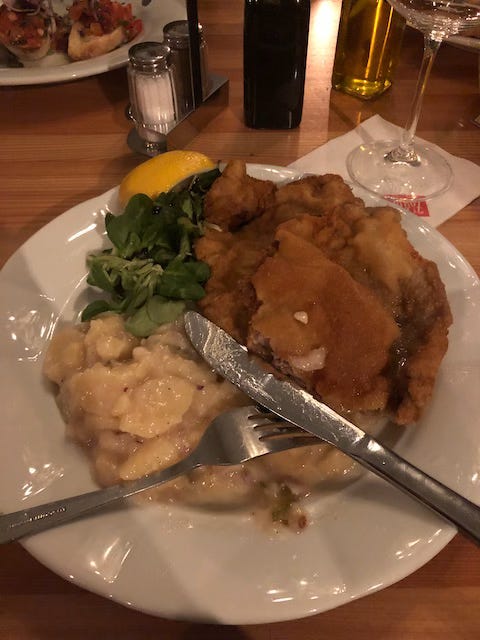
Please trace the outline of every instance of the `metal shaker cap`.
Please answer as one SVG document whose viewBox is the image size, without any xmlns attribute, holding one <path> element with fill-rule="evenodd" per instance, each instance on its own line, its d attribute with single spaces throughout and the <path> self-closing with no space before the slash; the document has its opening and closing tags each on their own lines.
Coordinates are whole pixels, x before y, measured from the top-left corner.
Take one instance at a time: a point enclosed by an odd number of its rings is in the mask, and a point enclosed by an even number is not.
<svg viewBox="0 0 480 640">
<path fill-rule="evenodd" d="M 163 32 L 164 41 L 173 49 L 185 49 L 189 47 L 189 42 L 190 38 L 188 20 L 177 20 L 164 25 Z M 202 25 L 198 24 L 199 37 L 202 38 L 202 32 L 203 30 Z"/>
<path fill-rule="evenodd" d="M 128 53 L 130 63 L 134 69 L 145 72 L 150 72 L 154 73 L 163 69 L 167 68 L 170 54 L 170 47 L 165 44 L 157 42 L 141 42 L 131 47 Z"/>
</svg>

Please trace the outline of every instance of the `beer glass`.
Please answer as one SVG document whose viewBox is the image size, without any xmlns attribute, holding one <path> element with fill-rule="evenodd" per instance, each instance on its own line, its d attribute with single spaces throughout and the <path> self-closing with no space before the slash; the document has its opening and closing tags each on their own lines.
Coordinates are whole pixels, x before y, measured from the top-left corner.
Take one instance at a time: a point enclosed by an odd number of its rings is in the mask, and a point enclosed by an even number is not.
<svg viewBox="0 0 480 640">
<path fill-rule="evenodd" d="M 414 139 L 426 84 L 436 55 L 441 44 L 444 39 L 480 22 L 480 0 L 388 0 L 393 7 L 404 17 L 409 25 L 421 31 L 424 36 L 424 53 L 410 114 L 399 141 L 389 140 L 363 144 L 352 151 L 347 159 L 348 170 L 353 180 L 368 190 L 393 200 L 424 200 L 445 192 L 452 183 L 452 169 L 443 156 L 427 145 L 421 145 Z"/>
</svg>

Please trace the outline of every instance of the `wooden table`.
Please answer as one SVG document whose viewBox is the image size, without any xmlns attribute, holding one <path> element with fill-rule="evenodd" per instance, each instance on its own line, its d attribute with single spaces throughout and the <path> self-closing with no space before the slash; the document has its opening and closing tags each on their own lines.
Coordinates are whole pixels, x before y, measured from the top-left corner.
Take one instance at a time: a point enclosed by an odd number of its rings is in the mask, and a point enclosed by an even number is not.
<svg viewBox="0 0 480 640">
<path fill-rule="evenodd" d="M 475 546 L 458 535 L 434 560 L 398 584 L 336 610 L 298 621 L 238 628 L 209 626 L 162 620 L 133 611 L 89 593 L 60 579 L 31 558 L 17 543 L 0 547 L 0 638 L 7 640 L 62 640 L 154 638 L 188 640 L 227 638 L 265 640 L 355 638 L 359 640 L 474 640 L 480 635 L 480 554 Z M 124 115 L 128 94 L 124 69 L 59 85 L 0 88 L 0 226 L 0 266 L 34 232 L 67 209 L 118 184 L 124 174 L 142 159 L 130 152 L 125 140 L 130 127 Z M 314 0 L 303 121 L 298 131 L 251 131 L 242 124 L 242 1 L 199 0 L 199 14 L 208 38 L 211 68 L 230 78 L 230 105 L 188 145 L 217 159 L 241 158 L 251 161 L 286 165 L 330 139 L 348 131 L 375 112 L 400 125 L 405 122 L 421 55 L 421 36 L 408 30 L 393 88 L 375 102 L 364 102 L 329 90 L 339 8 L 338 0 Z M 480 130 L 471 122 L 480 112 L 477 55 L 445 45 L 440 52 L 428 86 L 418 134 L 451 152 L 480 164 Z M 480 273 L 480 202 L 479 198 L 439 228 Z"/>
</svg>

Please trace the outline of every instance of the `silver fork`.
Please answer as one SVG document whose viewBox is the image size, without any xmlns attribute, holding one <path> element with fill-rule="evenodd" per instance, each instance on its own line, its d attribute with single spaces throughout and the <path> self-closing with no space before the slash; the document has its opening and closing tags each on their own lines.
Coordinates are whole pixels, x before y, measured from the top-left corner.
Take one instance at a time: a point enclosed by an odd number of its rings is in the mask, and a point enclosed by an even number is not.
<svg viewBox="0 0 480 640">
<path fill-rule="evenodd" d="M 254 406 L 246 406 L 227 411 L 214 419 L 207 428 L 197 446 L 187 457 L 167 468 L 138 479 L 92 492 L 47 503 L 27 509 L 0 516 L 0 543 L 4 543 L 60 525 L 120 500 L 164 483 L 201 466 L 209 465 L 213 466 L 236 465 L 264 455 L 313 444 L 321 444 L 320 439 L 266 411 Z"/>
</svg>

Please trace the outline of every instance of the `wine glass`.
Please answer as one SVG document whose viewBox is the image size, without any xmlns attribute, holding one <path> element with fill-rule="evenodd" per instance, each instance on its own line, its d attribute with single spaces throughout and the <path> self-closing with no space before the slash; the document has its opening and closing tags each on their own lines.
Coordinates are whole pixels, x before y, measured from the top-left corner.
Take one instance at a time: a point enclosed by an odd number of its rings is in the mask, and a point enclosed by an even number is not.
<svg viewBox="0 0 480 640">
<path fill-rule="evenodd" d="M 414 138 L 426 85 L 435 57 L 443 40 L 480 21 L 480 0 L 387 0 L 406 19 L 408 24 L 424 33 L 424 52 L 415 93 L 408 120 L 399 141 L 389 140 L 363 144 L 352 151 L 347 158 L 347 168 L 353 180 L 368 190 L 396 201 L 407 200 L 424 200 L 440 194 L 448 189 L 452 181 L 452 169 L 443 156 L 430 147 L 414 142 Z"/>
</svg>

